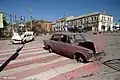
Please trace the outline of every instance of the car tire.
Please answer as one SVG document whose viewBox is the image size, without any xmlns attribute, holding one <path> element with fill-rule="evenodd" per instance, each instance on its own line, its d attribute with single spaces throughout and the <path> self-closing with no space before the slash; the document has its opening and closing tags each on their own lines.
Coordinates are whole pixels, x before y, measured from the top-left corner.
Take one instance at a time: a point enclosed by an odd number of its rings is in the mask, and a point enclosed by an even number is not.
<svg viewBox="0 0 120 80">
<path fill-rule="evenodd" d="M 12 44 L 15 44 L 13 41 Z"/>
<path fill-rule="evenodd" d="M 48 46 L 49 53 L 52 53 L 53 51 L 51 47 L 52 46 Z"/>
<path fill-rule="evenodd" d="M 36 40 L 34 39 L 33 37 L 32 41 Z"/>
<path fill-rule="evenodd" d="M 87 63 L 88 62 L 84 55 L 80 53 L 76 53 L 74 56 L 74 60 L 75 58 L 77 62 Z"/>
<path fill-rule="evenodd" d="M 26 42 L 26 40 L 22 40 L 22 44 L 25 44 Z"/>
<path fill-rule="evenodd" d="M 25 43 L 28 41 L 24 40 L 24 44 Z"/>
</svg>

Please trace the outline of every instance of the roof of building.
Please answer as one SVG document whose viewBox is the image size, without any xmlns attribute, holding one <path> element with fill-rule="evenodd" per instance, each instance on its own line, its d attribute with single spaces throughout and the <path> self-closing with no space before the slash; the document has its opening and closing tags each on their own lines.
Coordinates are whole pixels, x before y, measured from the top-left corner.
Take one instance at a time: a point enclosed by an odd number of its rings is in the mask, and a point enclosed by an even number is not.
<svg viewBox="0 0 120 80">
<path fill-rule="evenodd" d="M 103 15 L 112 16 L 104 13 L 96 12 L 94 12 L 92 13 L 87 14 L 74 17 L 68 18 L 67 17 L 66 21 L 71 20 L 72 20 L 85 17 L 95 15 L 102 14 Z"/>
</svg>

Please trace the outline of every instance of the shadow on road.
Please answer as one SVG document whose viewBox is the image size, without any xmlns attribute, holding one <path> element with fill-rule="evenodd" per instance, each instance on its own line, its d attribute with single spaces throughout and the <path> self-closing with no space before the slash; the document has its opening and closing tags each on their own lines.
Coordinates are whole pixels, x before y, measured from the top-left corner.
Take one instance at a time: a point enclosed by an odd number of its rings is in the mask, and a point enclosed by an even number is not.
<svg viewBox="0 0 120 80">
<path fill-rule="evenodd" d="M 3 66 L 0 66 L 0 72 L 8 65 L 10 61 L 15 60 L 19 54 L 18 54 L 24 46 L 24 44 L 22 47 L 18 48 L 14 54 L 7 60 L 1 65 Z"/>
</svg>

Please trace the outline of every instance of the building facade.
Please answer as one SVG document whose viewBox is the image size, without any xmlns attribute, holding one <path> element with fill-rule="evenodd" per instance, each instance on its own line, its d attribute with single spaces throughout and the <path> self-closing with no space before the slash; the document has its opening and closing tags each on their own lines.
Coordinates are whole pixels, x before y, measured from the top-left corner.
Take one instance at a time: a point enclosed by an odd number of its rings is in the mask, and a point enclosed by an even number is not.
<svg viewBox="0 0 120 80">
<path fill-rule="evenodd" d="M 100 13 L 101 12 L 93 12 L 95 13 L 91 13 L 86 15 L 76 16 L 77 17 L 72 16 L 60 19 L 56 21 L 56 25 L 55 30 L 56 28 L 60 30 L 57 31 L 63 31 L 61 29 L 65 26 L 70 27 L 74 27 L 75 26 L 80 28 L 84 30 L 91 31 L 99 31 L 97 32 L 102 31 L 109 31 L 109 30 L 113 31 L 113 17 L 109 15 Z"/>
<path fill-rule="evenodd" d="M 39 25 L 40 25 L 41 28 L 45 30 L 45 32 L 51 32 L 52 30 L 52 22 L 43 20 L 39 20 L 35 23 Z"/>
</svg>

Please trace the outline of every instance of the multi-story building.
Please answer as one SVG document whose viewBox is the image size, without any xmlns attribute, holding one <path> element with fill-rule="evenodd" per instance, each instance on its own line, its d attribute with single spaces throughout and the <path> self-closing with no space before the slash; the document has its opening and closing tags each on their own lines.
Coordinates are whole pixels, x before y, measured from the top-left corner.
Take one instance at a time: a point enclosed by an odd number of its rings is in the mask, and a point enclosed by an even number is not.
<svg viewBox="0 0 120 80">
<path fill-rule="evenodd" d="M 93 12 L 95 13 L 91 13 L 86 15 L 76 16 L 77 17 L 72 16 L 57 20 L 56 23 L 56 27 L 54 27 L 59 29 L 65 26 L 70 27 L 71 27 L 75 26 L 88 31 L 102 31 L 113 30 L 113 17 L 112 16 L 107 14 L 103 14 L 99 12 Z"/>
<path fill-rule="evenodd" d="M 55 32 L 56 31 L 64 31 L 64 27 L 66 26 L 66 17 L 56 20 Z"/>
</svg>

